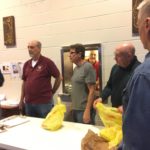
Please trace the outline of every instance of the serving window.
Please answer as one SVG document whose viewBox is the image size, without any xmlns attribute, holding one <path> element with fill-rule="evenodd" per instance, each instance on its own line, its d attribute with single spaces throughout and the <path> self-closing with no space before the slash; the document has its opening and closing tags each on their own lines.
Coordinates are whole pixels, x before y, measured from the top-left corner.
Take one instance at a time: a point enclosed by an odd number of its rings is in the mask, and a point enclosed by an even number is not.
<svg viewBox="0 0 150 150">
<path fill-rule="evenodd" d="M 63 93 L 68 94 L 70 94 L 72 89 L 71 82 L 71 78 L 73 74 L 73 70 L 75 66 L 70 60 L 69 55 L 69 46 L 63 46 L 61 50 L 61 55 L 62 71 L 63 80 L 62 85 Z M 102 67 L 101 54 L 101 44 L 86 44 L 88 45 L 84 45 L 85 49 L 86 49 L 85 54 L 85 60 L 91 62 L 93 65 L 94 68 L 94 62 L 98 63 L 100 65 L 96 65 L 95 63 L 95 69 L 97 73 L 97 90 L 100 92 L 102 89 L 102 72 L 101 65 Z"/>
</svg>

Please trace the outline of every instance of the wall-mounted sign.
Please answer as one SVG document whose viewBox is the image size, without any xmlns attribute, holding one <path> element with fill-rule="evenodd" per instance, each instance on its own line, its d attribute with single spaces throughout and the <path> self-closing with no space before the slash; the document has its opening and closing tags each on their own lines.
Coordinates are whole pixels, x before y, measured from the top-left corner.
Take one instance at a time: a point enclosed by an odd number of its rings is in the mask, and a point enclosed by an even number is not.
<svg viewBox="0 0 150 150">
<path fill-rule="evenodd" d="M 3 24 L 4 38 L 4 44 L 7 46 L 12 46 L 16 45 L 15 29 L 15 23 L 14 16 L 9 16 L 7 17 L 3 17 Z"/>
<path fill-rule="evenodd" d="M 138 35 L 137 21 L 137 16 L 138 12 L 137 8 L 138 6 L 143 0 L 132 0 L 132 32 L 135 36 L 137 34 Z"/>
</svg>

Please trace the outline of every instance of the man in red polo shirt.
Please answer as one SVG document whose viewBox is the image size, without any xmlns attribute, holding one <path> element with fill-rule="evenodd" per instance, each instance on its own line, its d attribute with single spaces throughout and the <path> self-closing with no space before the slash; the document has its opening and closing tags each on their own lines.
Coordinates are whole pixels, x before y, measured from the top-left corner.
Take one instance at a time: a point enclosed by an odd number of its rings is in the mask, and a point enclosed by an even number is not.
<svg viewBox="0 0 150 150">
<path fill-rule="evenodd" d="M 101 68 L 100 63 L 101 62 L 97 61 L 98 54 L 96 50 L 91 50 L 90 54 L 89 55 L 88 62 L 90 62 L 93 66 L 96 72 L 96 92 L 95 90 L 96 97 L 99 96 L 100 84 L 100 78 L 99 80 L 100 72 L 100 66 Z"/>
<path fill-rule="evenodd" d="M 41 42 L 35 40 L 28 43 L 28 49 L 31 59 L 24 63 L 23 72 L 22 80 L 23 80 L 21 93 L 21 97 L 19 105 L 20 109 L 22 109 L 24 105 L 25 107 L 25 114 L 29 116 L 44 118 L 52 108 L 53 106 L 53 96 L 59 87 L 61 82 L 61 77 L 60 73 L 58 69 L 52 60 L 41 55 Z M 51 80 L 52 76 L 53 77 L 55 78 L 54 84 L 52 87 Z"/>
</svg>

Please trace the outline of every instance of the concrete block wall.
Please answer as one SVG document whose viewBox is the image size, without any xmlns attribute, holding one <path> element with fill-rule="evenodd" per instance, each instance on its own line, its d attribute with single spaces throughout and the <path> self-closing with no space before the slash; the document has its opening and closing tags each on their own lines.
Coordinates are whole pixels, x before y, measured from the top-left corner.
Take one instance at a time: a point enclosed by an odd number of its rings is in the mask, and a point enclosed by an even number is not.
<svg viewBox="0 0 150 150">
<path fill-rule="evenodd" d="M 62 46 L 67 46 L 71 44 L 78 43 L 88 44 L 101 43 L 102 45 L 102 64 L 103 86 L 104 86 L 109 76 L 110 70 L 113 64 L 115 63 L 114 58 L 114 49 L 116 45 L 124 42 L 129 41 L 133 42 L 137 50 L 136 53 L 141 61 L 142 61 L 146 52 L 143 48 L 138 36 L 132 36 L 132 0 L 65 0 L 6 0 L 0 2 L 0 59 L 0 63 L 7 62 L 13 62 L 24 61 L 29 59 L 27 48 L 27 44 L 29 40 L 36 39 L 40 40 L 43 43 L 42 54 L 52 59 L 57 64 L 59 69 L 61 70 L 61 55 L 60 51 Z M 16 40 L 16 46 L 9 48 L 4 45 L 3 34 L 3 25 L 2 18 L 8 16 L 15 16 Z M 11 99 L 19 99 L 20 95 L 21 79 L 12 79 L 9 75 L 5 75 L 6 80 L 4 86 L 0 89 L 0 93 L 6 93 L 6 96 Z M 58 92 L 61 92 L 61 86 Z"/>
</svg>

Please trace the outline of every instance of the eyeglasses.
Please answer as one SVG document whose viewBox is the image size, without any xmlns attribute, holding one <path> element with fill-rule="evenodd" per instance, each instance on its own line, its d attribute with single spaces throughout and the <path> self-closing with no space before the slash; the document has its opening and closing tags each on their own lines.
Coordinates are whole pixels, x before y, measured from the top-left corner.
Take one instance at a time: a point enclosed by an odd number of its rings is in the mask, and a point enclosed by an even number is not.
<svg viewBox="0 0 150 150">
<path fill-rule="evenodd" d="M 71 55 L 77 53 L 75 52 L 70 52 Z"/>
</svg>

